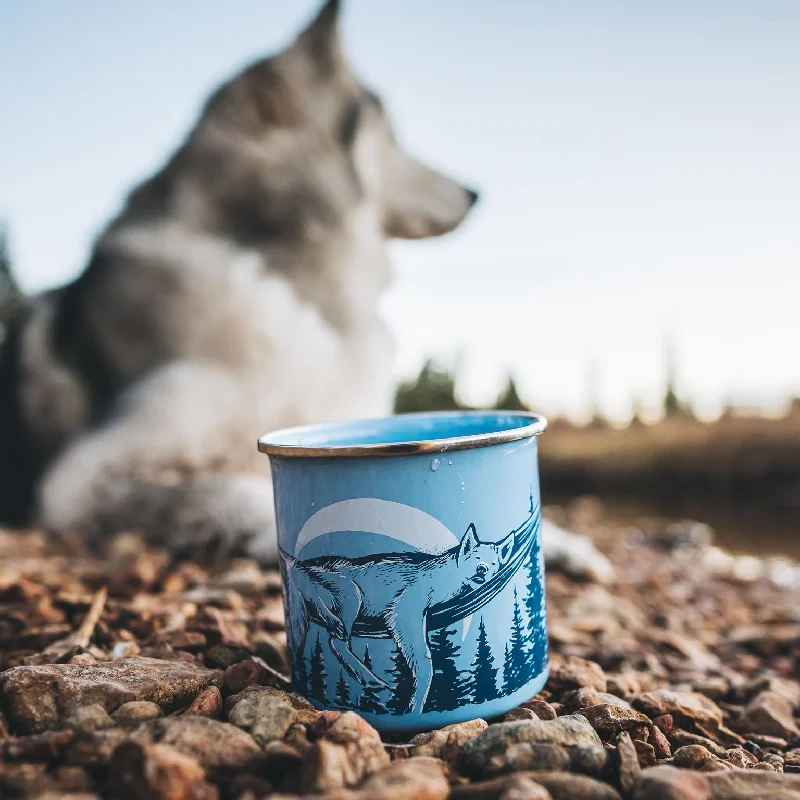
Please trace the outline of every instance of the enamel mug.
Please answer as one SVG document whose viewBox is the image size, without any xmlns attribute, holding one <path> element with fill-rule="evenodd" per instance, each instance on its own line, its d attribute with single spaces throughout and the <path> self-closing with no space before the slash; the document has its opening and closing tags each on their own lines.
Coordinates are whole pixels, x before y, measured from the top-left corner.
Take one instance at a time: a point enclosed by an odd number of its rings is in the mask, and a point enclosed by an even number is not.
<svg viewBox="0 0 800 800">
<path fill-rule="evenodd" d="M 270 456 L 289 648 L 295 689 L 322 709 L 352 709 L 381 731 L 417 731 L 472 719 L 500 716 L 538 693 L 546 683 L 548 667 L 537 438 L 546 428 L 546 419 L 527 413 L 494 411 L 411 414 L 376 420 L 301 427 L 272 432 L 259 439 L 258 449 Z"/>
</svg>

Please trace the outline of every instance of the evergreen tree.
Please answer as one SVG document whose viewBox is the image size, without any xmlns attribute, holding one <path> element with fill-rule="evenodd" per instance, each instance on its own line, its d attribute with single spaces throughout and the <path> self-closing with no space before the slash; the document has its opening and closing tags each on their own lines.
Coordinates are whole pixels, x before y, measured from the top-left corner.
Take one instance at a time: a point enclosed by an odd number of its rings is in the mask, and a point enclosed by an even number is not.
<svg viewBox="0 0 800 800">
<path fill-rule="evenodd" d="M 540 544 L 537 536 L 530 553 L 528 564 L 528 581 L 526 587 L 526 594 L 524 602 L 528 618 L 527 624 L 529 647 L 529 662 L 526 676 L 528 679 L 541 672 L 544 666 L 547 651 L 546 612 L 541 552 Z"/>
<path fill-rule="evenodd" d="M 514 592 L 514 608 L 512 620 L 512 628 L 509 651 L 510 663 L 510 683 L 514 690 L 521 688 L 527 682 L 529 670 L 529 663 L 525 645 L 526 639 L 523 630 L 523 622 L 516 586 Z"/>
<path fill-rule="evenodd" d="M 504 647 L 503 674 L 502 689 L 503 695 L 510 695 L 515 689 L 513 682 L 513 668 L 508 643 L 506 643 Z"/>
<path fill-rule="evenodd" d="M 473 703 L 482 703 L 498 697 L 496 678 L 498 670 L 495 665 L 482 616 L 479 623 L 479 630 L 475 660 L 471 663 L 472 669 L 470 674 L 469 693 Z"/>
<path fill-rule="evenodd" d="M 326 677 L 326 672 L 323 657 L 323 651 L 318 633 L 316 644 L 312 652 L 310 675 L 310 697 L 323 703 L 326 699 L 326 692 L 327 688 Z"/>
<path fill-rule="evenodd" d="M 373 686 L 365 686 L 359 701 L 359 709 L 366 712 L 377 713 L 386 713 L 386 708 L 381 702 L 378 688 Z M 364 656 L 362 662 L 371 672 L 373 669 L 371 658 L 369 653 L 368 646 L 365 646 Z"/>
<path fill-rule="evenodd" d="M 392 666 L 389 673 L 393 680 L 393 694 L 386 704 L 388 709 L 395 715 L 406 713 L 412 703 L 415 681 L 414 675 L 405 657 L 398 647 L 395 647 L 391 660 Z"/>
<path fill-rule="evenodd" d="M 308 677 L 308 672 L 305 658 L 303 653 L 298 653 L 295 659 L 293 659 L 293 687 L 297 693 L 307 696 L 309 694 Z"/>
<path fill-rule="evenodd" d="M 335 698 L 337 705 L 345 707 L 350 705 L 349 689 L 348 684 L 341 670 L 335 689 Z"/>
<path fill-rule="evenodd" d="M 430 638 L 433 675 L 424 711 L 443 711 L 455 709 L 468 700 L 468 691 L 467 680 L 461 671 L 456 667 L 456 659 L 461 648 L 452 641 L 457 629 L 442 628 L 435 631 Z"/>
<path fill-rule="evenodd" d="M 520 411 L 528 411 L 529 409 L 520 397 L 517 389 L 515 380 L 509 374 L 505 387 L 498 396 L 497 400 L 495 401 L 494 408 L 503 410 Z"/>
</svg>

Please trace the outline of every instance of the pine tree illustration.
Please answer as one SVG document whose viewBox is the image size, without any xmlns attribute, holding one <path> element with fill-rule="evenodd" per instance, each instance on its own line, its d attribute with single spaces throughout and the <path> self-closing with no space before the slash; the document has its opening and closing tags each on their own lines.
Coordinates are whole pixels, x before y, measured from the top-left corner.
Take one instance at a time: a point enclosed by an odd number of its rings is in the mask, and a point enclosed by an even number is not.
<svg viewBox="0 0 800 800">
<path fill-rule="evenodd" d="M 302 652 L 298 652 L 293 660 L 293 687 L 296 692 L 307 696 L 309 693 L 309 683 L 306 659 Z"/>
<path fill-rule="evenodd" d="M 378 714 L 383 713 L 387 713 L 387 709 L 381 702 L 377 688 L 372 686 L 365 686 L 359 701 L 359 710 Z M 367 645 L 363 656 L 362 662 L 369 670 L 373 669 L 372 662 Z"/>
<path fill-rule="evenodd" d="M 510 695 L 515 689 L 513 682 L 513 668 L 508 643 L 506 643 L 504 647 L 503 675 L 502 688 L 503 695 Z"/>
<path fill-rule="evenodd" d="M 494 665 L 494 661 L 482 616 L 479 623 L 477 646 L 475 659 L 472 663 L 468 691 L 473 703 L 482 703 L 498 697 L 496 681 L 498 669 Z"/>
<path fill-rule="evenodd" d="M 393 694 L 386 704 L 388 709 L 395 715 L 406 713 L 409 709 L 413 697 L 415 680 L 414 675 L 399 647 L 395 646 L 391 659 L 392 667 L 389 671 L 393 685 Z"/>
<path fill-rule="evenodd" d="M 526 585 L 526 594 L 524 602 L 528 618 L 527 624 L 529 647 L 529 671 L 528 678 L 541 673 L 545 665 L 547 650 L 546 615 L 542 562 L 539 542 L 536 538 L 530 553 L 528 565 L 528 581 Z"/>
<path fill-rule="evenodd" d="M 325 702 L 327 686 L 326 679 L 326 672 L 323 657 L 323 651 L 320 640 L 318 633 L 316 644 L 312 652 L 309 682 L 310 697 L 321 702 Z"/>
<path fill-rule="evenodd" d="M 457 629 L 440 628 L 430 636 L 431 653 L 433 668 L 433 675 L 425 706 L 423 711 L 442 711 L 455 709 L 468 700 L 468 692 L 467 679 L 462 672 L 458 670 L 455 662 L 461 648 L 452 641 Z"/>
<path fill-rule="evenodd" d="M 514 608 L 512 620 L 512 628 L 509 652 L 511 670 L 510 683 L 514 691 L 520 688 L 527 682 L 529 670 L 529 661 L 525 646 L 526 638 L 523 632 L 523 626 L 522 615 L 518 599 L 517 591 L 515 586 L 514 593 Z"/>
<path fill-rule="evenodd" d="M 340 669 L 340 674 L 335 689 L 335 696 L 336 704 L 343 707 L 350 707 L 350 700 L 348 683 L 344 677 L 343 673 Z"/>
</svg>

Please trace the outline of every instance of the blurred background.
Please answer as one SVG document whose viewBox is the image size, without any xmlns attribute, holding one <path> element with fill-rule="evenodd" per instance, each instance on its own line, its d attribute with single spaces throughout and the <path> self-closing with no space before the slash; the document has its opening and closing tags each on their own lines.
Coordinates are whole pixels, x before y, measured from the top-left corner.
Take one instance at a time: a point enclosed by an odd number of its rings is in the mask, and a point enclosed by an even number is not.
<svg viewBox="0 0 800 800">
<path fill-rule="evenodd" d="M 542 441 L 542 483 L 551 503 L 586 493 L 598 495 L 619 515 L 690 515 L 716 526 L 722 543 L 736 550 L 800 555 L 800 147 L 800 4 L 787 0 L 561 3 L 463 0 L 348 1 L 343 18 L 346 51 L 357 72 L 381 93 L 408 150 L 481 191 L 482 199 L 464 226 L 443 239 L 391 244 L 394 278 L 382 310 L 397 342 L 398 410 L 484 406 L 536 409 L 552 420 Z M 317 0 L 230 0 L 226 3 L 34 0 L 0 5 L 0 322 L 10 314 L 20 294 L 41 292 L 71 279 L 84 268 L 94 237 L 119 209 L 128 189 L 159 167 L 184 136 L 211 90 L 242 66 L 287 44 L 318 6 Z"/>
</svg>

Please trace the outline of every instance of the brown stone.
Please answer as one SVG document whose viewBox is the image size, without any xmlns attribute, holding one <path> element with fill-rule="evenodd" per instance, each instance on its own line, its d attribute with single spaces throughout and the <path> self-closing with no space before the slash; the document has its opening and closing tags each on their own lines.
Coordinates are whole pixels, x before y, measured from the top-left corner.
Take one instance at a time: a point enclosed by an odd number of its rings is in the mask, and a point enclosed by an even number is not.
<svg viewBox="0 0 800 800">
<path fill-rule="evenodd" d="M 2 709 L 15 729 L 22 733 L 34 733 L 57 727 L 60 718 L 83 706 L 99 703 L 108 713 L 131 700 L 150 700 L 168 711 L 187 703 L 201 690 L 220 679 L 220 673 L 181 661 L 164 661 L 141 657 L 136 657 L 88 666 L 61 664 L 16 667 L 0 675 L 0 701 Z"/>
<path fill-rule="evenodd" d="M 630 796 L 632 800 L 711 800 L 711 794 L 707 775 L 670 766 L 656 766 L 642 771 L 636 778 Z"/>
<path fill-rule="evenodd" d="M 569 689 L 578 689 L 584 687 L 591 688 L 604 693 L 607 688 L 607 682 L 605 674 L 599 664 L 576 656 L 570 656 L 565 660 L 551 663 L 549 678 L 547 686 L 553 692 L 560 693 Z"/>
<path fill-rule="evenodd" d="M 671 747 L 667 738 L 659 727 L 653 725 L 648 730 L 648 741 L 653 747 L 657 759 L 662 759 L 671 757 Z"/>
<path fill-rule="evenodd" d="M 669 714 L 676 718 L 687 720 L 716 728 L 722 724 L 723 718 L 722 710 L 713 701 L 698 693 L 662 689 L 638 696 L 633 702 L 634 707 L 653 717 Z"/>
<path fill-rule="evenodd" d="M 731 768 L 729 764 L 716 756 L 703 746 L 698 744 L 693 744 L 681 747 L 676 750 L 673 755 L 673 762 L 675 766 L 704 772 L 710 772 L 722 769 Z"/>
<path fill-rule="evenodd" d="M 793 716 L 793 706 L 789 699 L 773 691 L 766 690 L 759 693 L 746 707 L 744 717 L 755 733 L 789 739 L 800 734 L 800 730 Z"/>
<path fill-rule="evenodd" d="M 639 724 L 650 725 L 650 719 L 642 713 L 616 705 L 602 704 L 579 709 L 576 713 L 586 717 L 592 726 L 603 734 L 608 734 L 627 729 Z"/>
<path fill-rule="evenodd" d="M 627 731 L 622 731 L 617 735 L 616 744 L 619 773 L 619 783 L 623 793 L 627 795 L 632 789 L 636 777 L 641 770 L 639 762 L 638 754 L 630 735 Z"/>
<path fill-rule="evenodd" d="M 264 761 L 262 750 L 250 735 L 234 725 L 194 715 L 190 716 L 181 716 L 152 720 L 143 724 L 130 737 L 140 744 L 164 744 L 169 745 L 185 755 L 196 760 L 205 768 L 244 768 Z"/>
<path fill-rule="evenodd" d="M 0 751 L 6 760 L 43 761 L 53 761 L 59 758 L 62 753 L 75 737 L 75 731 L 67 730 L 37 734 L 8 739 L 0 744 Z"/>
<path fill-rule="evenodd" d="M 192 702 L 188 708 L 184 712 L 185 715 L 195 715 L 215 719 L 219 718 L 223 707 L 223 699 L 220 690 L 215 686 L 210 686 L 202 691 Z"/>
<path fill-rule="evenodd" d="M 487 728 L 488 724 L 482 718 L 470 721 L 451 725 L 435 731 L 419 734 L 410 740 L 410 752 L 414 757 L 423 756 L 429 756 L 452 762 L 457 757 L 461 747 L 467 742 L 472 740 Z"/>
<path fill-rule="evenodd" d="M 143 744 L 127 740 L 117 748 L 112 757 L 109 769 L 110 784 L 116 795 L 125 800 L 218 800 L 218 789 L 205 781 L 205 771 L 195 760 L 164 744 Z"/>
<path fill-rule="evenodd" d="M 555 708 L 545 700 L 535 698 L 522 704 L 521 707 L 532 710 L 540 720 L 550 720 L 555 719 L 558 715 Z"/>
</svg>

